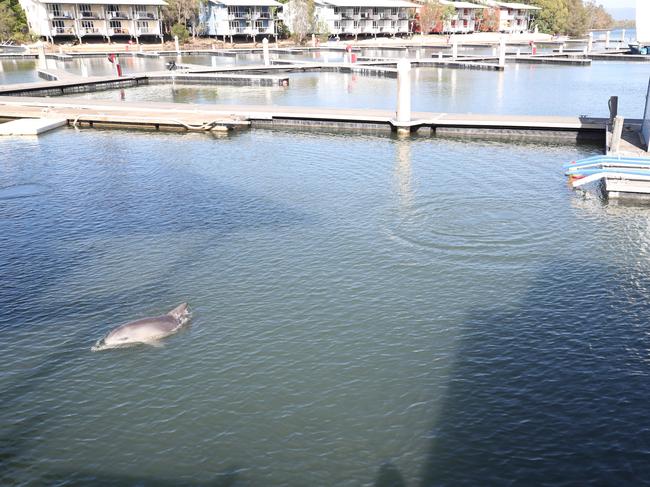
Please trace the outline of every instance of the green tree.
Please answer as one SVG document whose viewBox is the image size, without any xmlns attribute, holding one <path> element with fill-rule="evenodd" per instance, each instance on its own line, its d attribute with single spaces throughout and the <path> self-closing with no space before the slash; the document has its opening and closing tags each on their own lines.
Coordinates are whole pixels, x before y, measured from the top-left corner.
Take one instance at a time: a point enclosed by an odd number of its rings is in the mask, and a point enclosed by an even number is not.
<svg viewBox="0 0 650 487">
<path fill-rule="evenodd" d="M 0 3 L 0 41 L 6 42 L 8 41 L 25 42 L 30 40 L 32 36 L 30 34 L 25 13 L 17 0 L 2 0 Z"/>
<path fill-rule="evenodd" d="M 537 13 L 535 23 L 541 32 L 553 34 L 557 34 L 566 32 L 569 18 L 569 9 L 568 0 L 533 0 L 529 3 L 538 6 L 542 9 Z"/>
<path fill-rule="evenodd" d="M 563 33 L 567 34 L 572 37 L 581 37 L 586 34 L 588 27 L 588 18 L 587 11 L 581 0 L 567 0 L 569 12 L 565 30 Z"/>
<path fill-rule="evenodd" d="M 167 0 L 167 5 L 163 10 L 163 19 L 167 26 L 175 26 L 178 24 L 187 27 L 188 24 L 193 24 L 198 14 L 199 6 L 199 0 Z"/>
</svg>

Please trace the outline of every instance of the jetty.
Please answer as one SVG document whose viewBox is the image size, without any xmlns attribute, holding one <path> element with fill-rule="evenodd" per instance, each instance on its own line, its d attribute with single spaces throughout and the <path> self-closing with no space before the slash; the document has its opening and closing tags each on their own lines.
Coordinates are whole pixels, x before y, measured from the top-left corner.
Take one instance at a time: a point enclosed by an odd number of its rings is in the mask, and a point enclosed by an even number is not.
<svg viewBox="0 0 650 487">
<path fill-rule="evenodd" d="M 514 136 L 533 139 L 557 139 L 604 141 L 607 119 L 584 117 L 523 116 L 513 115 L 457 114 L 422 112 L 413 112 L 408 123 L 397 122 L 394 110 L 341 109 L 314 107 L 265 106 L 253 105 L 211 105 L 152 102 L 123 102 L 108 100 L 92 100 L 76 98 L 53 98 L 0 96 L 0 119 L 6 120 L 47 116 L 66 119 L 71 127 L 115 127 L 163 130 L 205 130 L 205 126 L 218 126 L 229 130 L 248 127 L 317 129 L 322 128 L 345 130 L 392 131 L 405 125 L 411 133 L 425 130 L 438 135 L 452 135 L 502 137 L 510 138 Z"/>
</svg>

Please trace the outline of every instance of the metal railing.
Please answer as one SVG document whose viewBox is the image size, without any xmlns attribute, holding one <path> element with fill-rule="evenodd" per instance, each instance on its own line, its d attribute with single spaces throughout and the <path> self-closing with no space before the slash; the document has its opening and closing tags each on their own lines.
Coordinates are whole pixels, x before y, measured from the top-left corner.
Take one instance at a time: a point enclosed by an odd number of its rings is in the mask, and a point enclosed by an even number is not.
<svg viewBox="0 0 650 487">
<path fill-rule="evenodd" d="M 125 12 L 117 11 L 108 11 L 107 13 L 109 18 L 116 19 L 129 19 L 129 15 Z"/>
<path fill-rule="evenodd" d="M 155 13 L 149 12 L 136 12 L 135 15 L 135 19 L 140 20 L 154 20 L 157 18 Z"/>
</svg>

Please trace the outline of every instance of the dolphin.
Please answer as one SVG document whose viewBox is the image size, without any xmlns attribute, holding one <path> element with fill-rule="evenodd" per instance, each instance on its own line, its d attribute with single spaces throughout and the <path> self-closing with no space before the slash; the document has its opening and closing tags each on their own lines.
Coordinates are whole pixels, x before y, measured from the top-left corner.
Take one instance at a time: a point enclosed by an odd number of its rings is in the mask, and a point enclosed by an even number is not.
<svg viewBox="0 0 650 487">
<path fill-rule="evenodd" d="M 98 351 L 111 348 L 119 348 L 135 344 L 155 344 L 159 340 L 175 333 L 190 321 L 190 312 L 187 303 L 183 303 L 162 316 L 145 318 L 130 322 L 122 325 L 112 330 L 103 338 L 99 340 L 91 349 L 93 351 Z"/>
</svg>

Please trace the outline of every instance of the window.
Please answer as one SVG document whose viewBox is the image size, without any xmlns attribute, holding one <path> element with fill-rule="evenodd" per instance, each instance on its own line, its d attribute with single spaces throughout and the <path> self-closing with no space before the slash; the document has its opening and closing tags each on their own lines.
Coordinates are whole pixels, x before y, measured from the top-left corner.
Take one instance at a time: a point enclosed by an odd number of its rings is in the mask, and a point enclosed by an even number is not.
<svg viewBox="0 0 650 487">
<path fill-rule="evenodd" d="M 107 8 L 108 12 L 118 12 L 119 10 L 117 6 L 118 5 L 108 5 Z"/>
<path fill-rule="evenodd" d="M 113 29 L 121 29 L 121 21 L 111 20 L 109 22 L 109 27 Z"/>
<path fill-rule="evenodd" d="M 54 16 L 61 16 L 61 6 L 58 4 L 48 4 L 48 8 L 53 15 Z"/>
<path fill-rule="evenodd" d="M 147 9 L 146 10 L 146 5 L 136 5 L 135 7 L 135 11 L 138 13 L 146 13 Z"/>
<path fill-rule="evenodd" d="M 92 9 L 91 8 L 90 4 L 80 4 L 79 7 L 80 11 L 85 12 L 91 12 Z"/>
<path fill-rule="evenodd" d="M 397 15 L 398 13 L 398 9 L 396 8 L 391 8 L 391 15 Z"/>
<path fill-rule="evenodd" d="M 360 7 L 354 7 L 353 10 L 353 15 L 359 15 L 360 13 Z"/>
<path fill-rule="evenodd" d="M 94 31 L 94 22 L 92 21 L 86 20 L 82 20 L 81 23 L 82 28 L 84 28 L 87 32 L 90 31 Z"/>
</svg>

